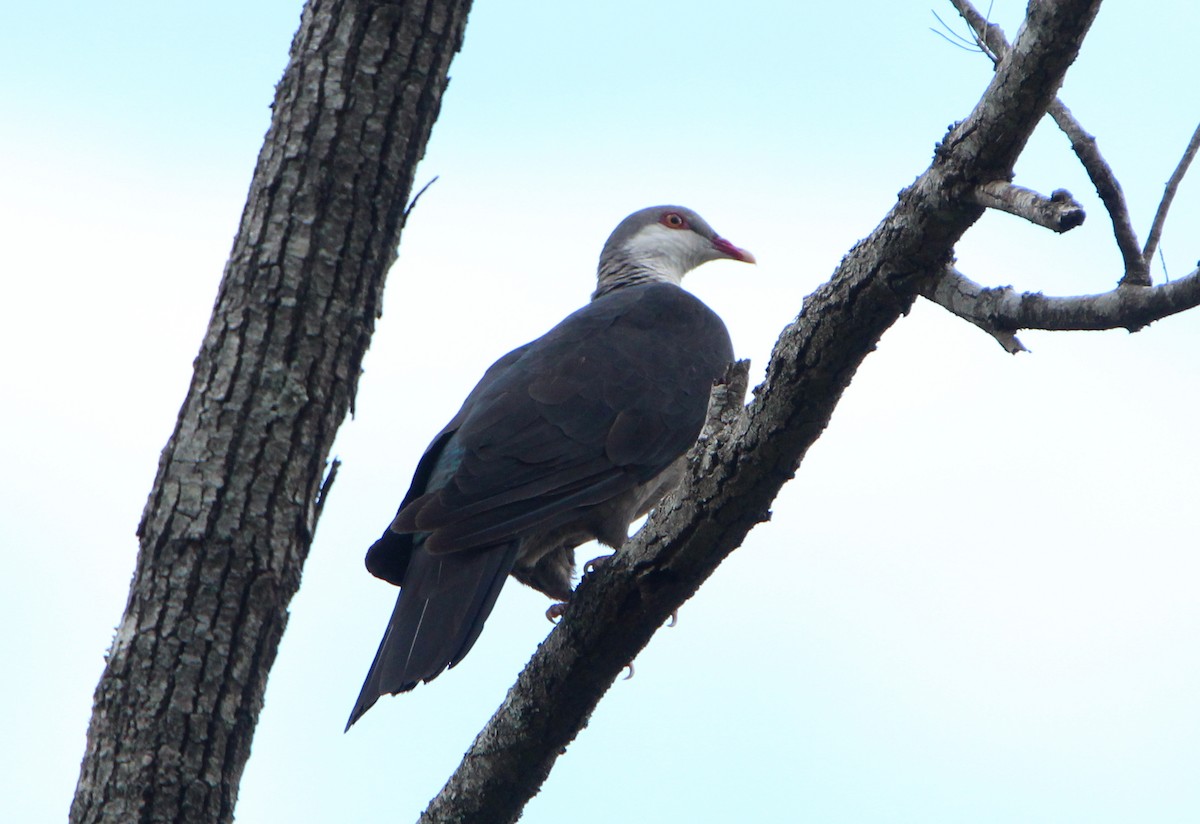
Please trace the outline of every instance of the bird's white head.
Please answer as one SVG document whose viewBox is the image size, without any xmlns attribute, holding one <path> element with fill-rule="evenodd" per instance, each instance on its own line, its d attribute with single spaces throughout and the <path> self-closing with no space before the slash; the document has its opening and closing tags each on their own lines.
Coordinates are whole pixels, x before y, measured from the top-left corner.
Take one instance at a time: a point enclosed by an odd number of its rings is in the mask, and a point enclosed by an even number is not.
<svg viewBox="0 0 1200 824">
<path fill-rule="evenodd" d="M 693 211 L 684 207 L 667 205 L 645 208 L 626 217 L 611 234 L 601 253 L 598 270 L 598 285 L 593 297 L 597 297 L 622 286 L 654 281 L 662 281 L 678 284 L 686 273 L 708 261 L 726 259 L 755 263 L 754 255 L 719 236 L 706 221 Z"/>
</svg>

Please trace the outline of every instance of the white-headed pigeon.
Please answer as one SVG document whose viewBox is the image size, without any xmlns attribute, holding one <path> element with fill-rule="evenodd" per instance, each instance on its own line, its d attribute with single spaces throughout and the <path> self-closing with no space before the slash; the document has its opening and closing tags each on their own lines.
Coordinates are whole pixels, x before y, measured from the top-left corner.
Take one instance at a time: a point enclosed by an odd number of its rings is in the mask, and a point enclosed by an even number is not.
<svg viewBox="0 0 1200 824">
<path fill-rule="evenodd" d="M 695 212 L 675 205 L 639 210 L 621 221 L 602 249 L 594 299 L 539 338 L 503 356 L 489 368 L 456 415 L 427 448 L 393 522 L 366 555 L 369 572 L 402 588 L 389 624 L 349 720 L 347 729 L 384 694 L 404 692 L 460 662 L 474 644 L 508 574 L 560 601 L 571 595 L 576 546 L 593 539 L 616 549 L 626 540 L 630 523 L 649 511 L 683 477 L 684 456 L 704 425 L 711 387 L 734 357 L 725 324 L 711 309 L 679 286 L 682 277 L 698 265 L 722 258 L 754 263 L 754 256 L 723 239 Z"/>
</svg>

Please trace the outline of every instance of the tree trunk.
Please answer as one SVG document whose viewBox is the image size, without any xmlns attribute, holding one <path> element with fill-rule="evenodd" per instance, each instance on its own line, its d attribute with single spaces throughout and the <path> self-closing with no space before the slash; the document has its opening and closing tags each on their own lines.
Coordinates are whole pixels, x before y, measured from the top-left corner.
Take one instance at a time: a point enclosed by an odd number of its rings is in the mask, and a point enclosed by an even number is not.
<svg viewBox="0 0 1200 824">
<path fill-rule="evenodd" d="M 161 456 L 158 474 L 139 527 L 140 551 L 126 609 L 96 693 L 83 764 L 70 816 L 71 822 L 230 822 L 270 670 L 315 529 L 327 456 L 338 427 L 352 405 L 361 363 L 378 315 L 386 271 L 394 261 L 414 172 L 438 112 L 451 58 L 460 47 L 470 0 L 430 0 L 402 3 L 311 0 L 304 9 L 238 232 L 176 428 Z"/>
</svg>

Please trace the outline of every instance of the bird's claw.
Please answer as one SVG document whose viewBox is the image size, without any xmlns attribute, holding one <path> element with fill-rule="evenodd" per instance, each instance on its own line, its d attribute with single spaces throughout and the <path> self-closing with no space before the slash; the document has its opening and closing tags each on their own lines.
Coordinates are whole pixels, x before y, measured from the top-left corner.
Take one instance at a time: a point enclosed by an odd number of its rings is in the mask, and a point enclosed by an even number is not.
<svg viewBox="0 0 1200 824">
<path fill-rule="evenodd" d="M 563 602 L 555 603 L 548 607 L 545 613 L 548 620 L 552 623 L 557 623 L 560 618 L 565 614 L 568 604 Z"/>
</svg>

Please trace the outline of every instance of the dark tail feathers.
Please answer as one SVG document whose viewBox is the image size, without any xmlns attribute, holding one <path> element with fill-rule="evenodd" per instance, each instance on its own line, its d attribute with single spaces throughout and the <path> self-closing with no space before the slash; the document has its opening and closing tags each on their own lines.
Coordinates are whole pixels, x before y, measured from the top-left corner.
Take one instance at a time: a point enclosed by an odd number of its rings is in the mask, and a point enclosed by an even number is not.
<svg viewBox="0 0 1200 824">
<path fill-rule="evenodd" d="M 515 561 L 517 546 L 515 542 L 490 548 L 431 555 L 420 545 L 413 550 L 395 608 L 365 682 L 346 726 L 346 731 L 383 695 L 408 691 L 421 681 L 427 682 L 463 659 L 476 640 Z"/>
</svg>

